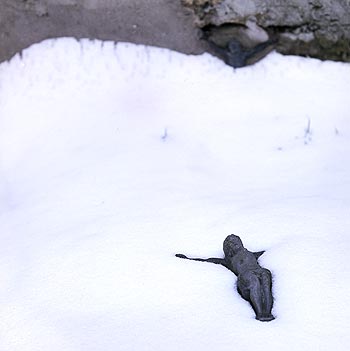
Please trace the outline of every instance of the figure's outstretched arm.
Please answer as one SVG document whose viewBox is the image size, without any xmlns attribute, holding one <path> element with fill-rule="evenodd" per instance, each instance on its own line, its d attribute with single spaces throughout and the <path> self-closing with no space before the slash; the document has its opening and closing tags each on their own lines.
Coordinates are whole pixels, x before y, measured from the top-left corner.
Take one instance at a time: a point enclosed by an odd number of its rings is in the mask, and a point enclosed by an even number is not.
<svg viewBox="0 0 350 351">
<path fill-rule="evenodd" d="M 254 255 L 257 260 L 265 251 L 260 251 L 258 252 L 253 252 Z"/>
<path fill-rule="evenodd" d="M 176 254 L 175 256 L 179 258 L 180 258 L 197 261 L 204 262 L 209 262 L 211 263 L 223 265 L 224 267 L 228 268 L 226 263 L 225 259 L 221 258 L 210 258 L 206 259 L 200 258 L 190 258 L 182 254 Z"/>
<path fill-rule="evenodd" d="M 245 51 L 245 60 L 247 60 L 254 56 L 263 51 L 268 47 L 273 45 L 277 43 L 277 40 L 275 39 L 271 39 L 259 44 L 252 48 Z"/>
<path fill-rule="evenodd" d="M 208 43 L 211 49 L 217 54 L 218 54 L 221 59 L 225 60 L 227 57 L 227 49 L 225 48 L 223 48 L 210 41 L 208 41 Z"/>
</svg>

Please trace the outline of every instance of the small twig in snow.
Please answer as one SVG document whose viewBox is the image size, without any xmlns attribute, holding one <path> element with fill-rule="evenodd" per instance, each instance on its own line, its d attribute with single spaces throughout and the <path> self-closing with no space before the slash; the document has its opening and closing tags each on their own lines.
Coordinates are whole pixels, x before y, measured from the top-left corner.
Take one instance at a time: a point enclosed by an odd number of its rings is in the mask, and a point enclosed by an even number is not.
<svg viewBox="0 0 350 351">
<path fill-rule="evenodd" d="M 312 135 L 311 124 L 311 120 L 312 119 L 308 118 L 308 122 L 306 128 L 305 127 L 304 138 L 304 144 L 307 145 L 312 141 Z"/>
<path fill-rule="evenodd" d="M 164 128 L 164 131 L 162 136 L 161 137 L 162 141 L 165 142 L 168 137 L 168 133 L 167 128 Z"/>
</svg>

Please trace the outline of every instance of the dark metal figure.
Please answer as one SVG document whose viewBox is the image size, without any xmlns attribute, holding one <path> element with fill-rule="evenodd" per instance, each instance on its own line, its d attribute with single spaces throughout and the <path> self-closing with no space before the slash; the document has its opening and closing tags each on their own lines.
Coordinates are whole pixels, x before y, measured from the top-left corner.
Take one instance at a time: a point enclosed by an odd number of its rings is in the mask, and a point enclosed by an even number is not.
<svg viewBox="0 0 350 351">
<path fill-rule="evenodd" d="M 203 262 L 209 262 L 222 265 L 230 270 L 238 277 L 237 284 L 238 291 L 244 299 L 250 302 L 255 312 L 257 320 L 264 321 L 270 321 L 274 319 L 274 317 L 271 313 L 273 303 L 272 290 L 272 283 L 271 272 L 267 269 L 261 267 L 256 260 L 264 253 L 264 251 L 256 252 L 251 252 L 244 248 L 240 237 L 233 234 L 231 234 L 224 240 L 223 249 L 225 256 L 224 258 L 210 258 L 206 259 L 198 258 L 189 258 L 182 254 L 176 254 L 176 257 Z"/>
<path fill-rule="evenodd" d="M 249 61 L 254 59 L 254 57 L 257 57 L 265 51 L 269 47 L 273 48 L 273 44 L 277 42 L 276 40 L 269 40 L 265 42 L 261 43 L 257 45 L 252 48 L 244 48 L 240 42 L 235 39 L 231 39 L 227 44 L 226 48 L 221 47 L 209 41 L 209 43 L 215 53 L 217 53 L 222 60 L 227 64 L 235 68 L 243 67 L 250 63 Z M 265 55 L 268 53 L 266 51 Z"/>
</svg>

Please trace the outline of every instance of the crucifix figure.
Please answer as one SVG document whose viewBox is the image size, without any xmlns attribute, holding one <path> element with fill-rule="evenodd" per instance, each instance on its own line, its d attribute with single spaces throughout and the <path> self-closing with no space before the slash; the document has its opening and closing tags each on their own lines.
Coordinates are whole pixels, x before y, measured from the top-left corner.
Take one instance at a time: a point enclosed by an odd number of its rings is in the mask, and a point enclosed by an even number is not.
<svg viewBox="0 0 350 351">
<path fill-rule="evenodd" d="M 239 236 L 232 234 L 225 239 L 223 244 L 224 258 L 210 258 L 206 259 L 200 258 L 189 258 L 182 254 L 176 254 L 176 257 L 203 262 L 208 262 L 222 265 L 233 272 L 237 277 L 237 288 L 239 293 L 245 300 L 249 301 L 256 315 L 256 319 L 260 321 L 270 321 L 275 318 L 271 313 L 273 304 L 272 289 L 272 281 L 271 272 L 267 269 L 261 267 L 258 262 L 258 259 L 265 251 L 255 252 L 251 252 L 244 248 L 243 244 Z"/>
<path fill-rule="evenodd" d="M 277 41 L 276 39 L 271 40 L 258 44 L 252 48 L 244 48 L 242 44 L 236 39 L 231 39 L 225 48 L 220 47 L 212 42 L 209 42 L 209 44 L 212 49 L 226 64 L 231 66 L 237 68 L 243 67 L 248 65 L 249 61 L 254 60 L 260 59 L 268 54 L 272 50 L 273 50 Z"/>
</svg>

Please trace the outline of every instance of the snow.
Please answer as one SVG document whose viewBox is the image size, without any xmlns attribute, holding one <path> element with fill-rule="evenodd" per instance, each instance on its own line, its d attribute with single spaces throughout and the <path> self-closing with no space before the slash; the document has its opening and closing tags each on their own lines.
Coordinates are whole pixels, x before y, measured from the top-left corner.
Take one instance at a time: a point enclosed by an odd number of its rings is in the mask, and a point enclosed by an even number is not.
<svg viewBox="0 0 350 351">
<path fill-rule="evenodd" d="M 272 350 L 347 350 L 350 342 L 348 317 L 350 313 L 350 271 L 348 265 L 350 214 L 350 111 L 348 106 L 350 65 L 272 54 L 255 66 L 234 70 L 210 55 L 189 56 L 163 49 L 127 44 L 61 38 L 34 45 L 0 67 L 0 350 L 22 351 L 45 350 L 55 351 L 100 350 L 251 350 L 257 347 Z M 175 252 L 200 257 L 222 257 L 222 241 L 230 232 L 239 235 L 250 251 L 267 250 L 259 262 L 273 272 L 274 321 L 267 323 L 256 321 L 250 305 L 239 297 L 235 287 L 236 277 L 224 267 L 174 258 Z"/>
</svg>

